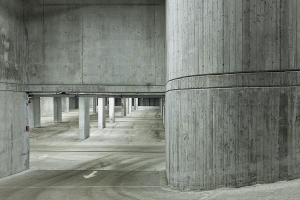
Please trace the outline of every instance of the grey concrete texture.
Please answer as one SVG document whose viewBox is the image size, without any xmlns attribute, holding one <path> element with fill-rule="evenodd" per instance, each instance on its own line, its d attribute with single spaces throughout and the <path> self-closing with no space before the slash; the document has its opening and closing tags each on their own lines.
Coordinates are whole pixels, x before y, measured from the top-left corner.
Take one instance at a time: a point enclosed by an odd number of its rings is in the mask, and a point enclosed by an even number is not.
<svg viewBox="0 0 300 200">
<path fill-rule="evenodd" d="M 25 39 L 26 31 L 24 27 L 23 20 L 23 4 L 22 0 L 2 0 L 0 3 L 0 66 L 0 71 L 1 69 L 0 78 L 0 83 L 22 84 L 24 79 L 25 71 L 25 48 L 26 50 Z"/>
<path fill-rule="evenodd" d="M 26 110 L 26 94 L 7 91 L 0 91 L 0 99 L 1 103 L 0 112 L 0 120 L 1 124 L 0 129 L 0 178 L 23 171 L 29 168 L 29 132 L 26 132 L 26 126 L 25 116 L 27 115 Z"/>
<path fill-rule="evenodd" d="M 41 116 L 53 115 L 53 108 L 54 110 L 53 105 L 54 105 L 53 102 L 53 97 L 41 97 L 40 103 L 41 109 Z"/>
<path fill-rule="evenodd" d="M 69 103 L 70 105 L 69 98 L 70 97 L 62 97 L 62 112 L 69 112 L 70 107 Z"/>
<path fill-rule="evenodd" d="M 300 34 L 298 23 L 300 19 L 298 10 L 300 1 L 294 0 L 277 0 L 273 1 L 247 0 L 220 0 L 204 1 L 166 0 L 167 27 L 166 42 L 167 83 L 166 108 L 166 134 L 167 176 L 170 187 L 180 189 L 211 189 L 223 187 L 238 187 L 261 183 L 267 183 L 298 178 L 300 159 L 298 155 L 300 147 L 298 137 L 299 128 L 298 119 L 298 108 L 299 92 L 298 75 L 300 59 L 298 41 Z"/>
<path fill-rule="evenodd" d="M 106 92 L 127 89 L 123 86 L 129 87 L 133 90 L 140 88 L 145 91 L 162 91 L 165 87 L 165 58 L 164 53 L 165 31 L 165 7 L 164 0 L 140 1 L 100 1 L 89 0 L 85 1 L 80 0 L 74 1 L 52 1 L 30 0 L 25 2 L 25 26 L 28 31 L 28 38 L 29 48 L 26 52 L 28 59 L 27 67 L 28 77 L 27 81 L 31 90 L 35 87 L 45 90 L 51 90 L 51 84 L 59 87 L 67 84 L 77 85 L 87 85 L 92 87 L 96 84 L 97 89 L 101 88 Z M 66 86 L 70 90 L 76 90 Z"/>
<path fill-rule="evenodd" d="M 62 97 L 54 97 L 53 100 L 53 110 L 54 122 L 57 123 L 63 122 L 62 121 Z"/>
<path fill-rule="evenodd" d="M 34 98 L 30 98 L 29 109 L 29 126 L 33 128 L 40 127 L 41 123 L 40 118 L 41 120 L 41 110 L 40 101 L 40 97 L 36 97 Z"/>
</svg>

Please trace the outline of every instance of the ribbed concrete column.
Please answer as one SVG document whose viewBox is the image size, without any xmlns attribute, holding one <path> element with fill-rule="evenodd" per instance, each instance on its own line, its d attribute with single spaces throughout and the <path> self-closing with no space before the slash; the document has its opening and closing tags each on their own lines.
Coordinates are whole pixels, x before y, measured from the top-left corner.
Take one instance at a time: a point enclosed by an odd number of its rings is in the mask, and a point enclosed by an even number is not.
<svg viewBox="0 0 300 200">
<path fill-rule="evenodd" d="M 115 123 L 115 98 L 109 98 L 109 123 Z"/>
<path fill-rule="evenodd" d="M 130 98 L 128 99 L 129 103 L 129 113 L 133 112 L 132 111 L 132 98 Z"/>
<path fill-rule="evenodd" d="M 129 113 L 129 98 L 125 98 L 126 108 L 126 115 L 130 114 Z"/>
<path fill-rule="evenodd" d="M 97 99 L 95 96 L 93 99 L 93 113 L 96 113 L 97 111 Z"/>
<path fill-rule="evenodd" d="M 54 97 L 53 100 L 54 117 L 54 123 L 58 123 L 62 122 L 62 102 L 61 97 Z"/>
<path fill-rule="evenodd" d="M 100 129 L 104 129 L 106 126 L 106 121 L 105 123 L 106 117 L 105 102 L 105 98 L 98 98 L 98 128 Z"/>
<path fill-rule="evenodd" d="M 300 127 L 300 84 L 299 80 L 300 68 L 300 45 L 296 42 L 300 35 L 299 26 L 300 20 L 299 1 L 295 0 L 276 1 L 222 0 L 217 1 L 179 0 L 166 0 L 167 27 L 166 40 L 167 85 L 166 102 L 166 136 L 167 174 L 169 185 L 174 188 L 183 189 L 212 189 L 222 187 L 237 187 L 260 183 L 266 183 L 296 178 L 300 177 L 299 157 L 300 143 L 299 131 Z"/>
<path fill-rule="evenodd" d="M 138 98 L 134 98 L 134 110 L 138 110 Z"/>
<path fill-rule="evenodd" d="M 62 112 L 69 112 L 69 97 L 63 97 L 61 98 L 62 100 Z"/>
<path fill-rule="evenodd" d="M 90 135 L 90 125 L 89 104 L 89 97 L 79 97 L 79 139 L 83 140 L 88 138 Z"/>
<path fill-rule="evenodd" d="M 125 117 L 126 115 L 126 98 L 121 98 L 121 117 Z"/>
</svg>

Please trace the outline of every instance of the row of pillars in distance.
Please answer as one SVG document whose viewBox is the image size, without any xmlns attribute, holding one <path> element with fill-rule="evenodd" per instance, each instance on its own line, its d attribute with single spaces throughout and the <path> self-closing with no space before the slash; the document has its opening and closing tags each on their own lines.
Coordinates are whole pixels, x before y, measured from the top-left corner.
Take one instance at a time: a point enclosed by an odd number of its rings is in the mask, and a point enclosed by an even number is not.
<svg viewBox="0 0 300 200">
<path fill-rule="evenodd" d="M 87 139 L 90 135 L 90 97 L 79 97 L 79 139 Z M 106 98 L 99 98 L 94 98 L 93 104 L 93 112 L 96 113 L 96 103 L 97 99 L 98 99 L 98 128 L 103 130 L 106 126 L 106 117 L 105 104 Z M 40 97 L 31 97 L 33 120 L 33 127 L 40 127 L 41 125 Z M 62 122 L 62 102 L 61 97 L 53 97 L 53 105 L 54 123 L 58 123 Z M 121 98 L 121 117 L 125 117 L 127 115 L 132 112 L 132 98 Z M 115 98 L 109 98 L 108 106 L 109 110 L 109 123 L 115 123 Z M 138 98 L 134 98 L 134 110 L 138 110 Z M 163 105 L 163 99 L 161 99 L 160 104 L 161 114 L 164 115 L 163 110 L 164 112 Z"/>
</svg>

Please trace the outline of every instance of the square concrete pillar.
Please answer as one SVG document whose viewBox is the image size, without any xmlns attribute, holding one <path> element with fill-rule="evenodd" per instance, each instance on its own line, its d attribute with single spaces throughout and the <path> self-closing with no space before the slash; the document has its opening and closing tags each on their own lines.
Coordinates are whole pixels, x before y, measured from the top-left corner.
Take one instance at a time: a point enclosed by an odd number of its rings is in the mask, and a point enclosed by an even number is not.
<svg viewBox="0 0 300 200">
<path fill-rule="evenodd" d="M 121 98 L 121 117 L 125 117 L 126 115 L 126 98 Z"/>
<path fill-rule="evenodd" d="M 160 98 L 160 110 L 162 116 L 163 114 L 163 98 Z"/>
<path fill-rule="evenodd" d="M 41 125 L 41 116 L 40 101 L 40 97 L 34 97 L 33 100 L 34 100 L 33 102 L 33 106 L 34 122 L 34 127 L 40 127 Z"/>
<path fill-rule="evenodd" d="M 132 98 L 129 98 L 129 113 L 133 112 L 132 111 Z"/>
<path fill-rule="evenodd" d="M 75 96 L 75 109 L 78 108 L 79 108 L 79 98 L 76 98 Z"/>
<path fill-rule="evenodd" d="M 62 112 L 69 112 L 69 97 L 63 97 L 61 98 L 62 100 Z"/>
<path fill-rule="evenodd" d="M 115 98 L 109 98 L 109 123 L 115 123 Z"/>
<path fill-rule="evenodd" d="M 69 97 L 69 109 L 75 109 L 75 97 Z"/>
<path fill-rule="evenodd" d="M 134 110 L 137 110 L 138 108 L 138 98 L 134 98 Z"/>
<path fill-rule="evenodd" d="M 165 104 L 164 106 L 165 102 L 164 104 L 164 98 L 163 101 L 162 106 L 163 104 L 162 108 L 163 106 L 162 110 L 163 124 L 165 128 Z"/>
<path fill-rule="evenodd" d="M 106 121 L 105 123 L 106 117 L 105 102 L 106 99 L 104 98 L 98 98 L 98 129 L 104 129 L 106 126 Z"/>
<path fill-rule="evenodd" d="M 54 117 L 54 123 L 58 123 L 62 122 L 62 102 L 61 97 L 54 97 L 53 100 Z"/>
<path fill-rule="evenodd" d="M 97 111 L 97 99 L 95 96 L 93 99 L 93 113 L 96 113 Z"/>
<path fill-rule="evenodd" d="M 89 97 L 79 97 L 79 139 L 83 140 L 88 138 L 90 135 L 90 123 L 89 106 Z"/>
<path fill-rule="evenodd" d="M 40 101 L 40 97 L 34 97 L 30 99 L 31 103 L 29 105 L 29 126 L 33 128 L 34 127 L 40 127 L 41 125 L 41 116 Z"/>
<path fill-rule="evenodd" d="M 140 100 L 140 106 L 144 106 L 144 99 L 142 97 Z"/>
<path fill-rule="evenodd" d="M 129 99 L 127 98 L 125 98 L 125 105 L 126 115 L 130 114 L 129 113 Z"/>
</svg>

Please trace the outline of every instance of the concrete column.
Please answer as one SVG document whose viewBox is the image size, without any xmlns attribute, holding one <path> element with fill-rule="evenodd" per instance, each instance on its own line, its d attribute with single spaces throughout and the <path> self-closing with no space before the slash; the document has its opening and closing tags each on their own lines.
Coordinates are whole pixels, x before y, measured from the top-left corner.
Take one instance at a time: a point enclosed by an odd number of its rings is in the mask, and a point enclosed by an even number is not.
<svg viewBox="0 0 300 200">
<path fill-rule="evenodd" d="M 40 101 L 40 97 L 34 97 L 30 99 L 31 103 L 29 105 L 29 126 L 32 128 L 40 127 L 41 125 L 41 116 Z"/>
<path fill-rule="evenodd" d="M 109 123 L 115 123 L 115 98 L 109 98 Z"/>
<path fill-rule="evenodd" d="M 96 113 L 97 111 L 96 112 L 97 108 L 97 99 L 95 96 L 93 99 L 93 113 Z"/>
<path fill-rule="evenodd" d="M 163 124 L 165 128 L 165 110 L 164 99 L 162 99 L 162 104 L 161 109 L 162 107 L 162 112 Z"/>
<path fill-rule="evenodd" d="M 129 98 L 129 113 L 133 112 L 132 111 L 132 98 Z"/>
<path fill-rule="evenodd" d="M 78 108 L 79 108 L 79 98 L 75 98 L 75 109 Z"/>
<path fill-rule="evenodd" d="M 126 115 L 126 98 L 121 98 L 121 117 L 125 117 Z"/>
<path fill-rule="evenodd" d="M 69 109 L 75 109 L 75 97 L 69 97 Z"/>
<path fill-rule="evenodd" d="M 41 125 L 41 116 L 40 101 L 40 97 L 36 97 L 32 98 L 33 100 L 33 107 L 34 123 L 34 127 L 37 128 L 35 127 L 40 127 Z"/>
<path fill-rule="evenodd" d="M 105 102 L 105 98 L 98 98 L 98 129 L 104 129 L 106 126 L 106 121 L 105 123 L 106 117 Z"/>
<path fill-rule="evenodd" d="M 79 97 L 79 139 L 83 140 L 88 138 L 90 135 L 90 123 L 89 106 L 89 97 Z"/>
<path fill-rule="evenodd" d="M 130 114 L 129 113 L 129 99 L 127 98 L 125 98 L 126 104 L 125 108 L 126 106 L 125 110 L 126 108 L 126 115 Z"/>
<path fill-rule="evenodd" d="M 62 102 L 61 97 L 54 97 L 53 100 L 54 117 L 54 123 L 58 123 L 62 122 Z"/>
<path fill-rule="evenodd" d="M 142 100 L 140 102 L 140 106 L 144 106 L 144 98 L 139 99 Z"/>
<path fill-rule="evenodd" d="M 160 98 L 160 110 L 162 117 L 163 115 L 163 98 Z"/>
<path fill-rule="evenodd" d="M 69 112 L 69 97 L 62 97 L 62 112 Z"/>
<path fill-rule="evenodd" d="M 134 98 L 134 110 L 137 110 L 138 108 L 138 98 Z"/>
<path fill-rule="evenodd" d="M 216 6 L 215 1 L 183 0 L 166 0 L 166 65 L 167 69 L 165 130 L 166 136 L 166 173 L 170 187 L 180 189 L 199 189 L 204 190 L 225 187 L 238 187 L 250 185 L 257 183 L 267 183 L 298 178 L 300 177 L 299 156 L 300 142 L 294 138 L 299 138 L 300 95 L 297 80 L 299 76 L 299 58 L 300 46 L 295 43 L 299 37 L 299 1 L 268 1 L 259 1 L 255 4 L 248 0 L 226 0 Z M 187 20 L 187 16 L 196 16 L 200 17 L 192 17 Z"/>
</svg>

